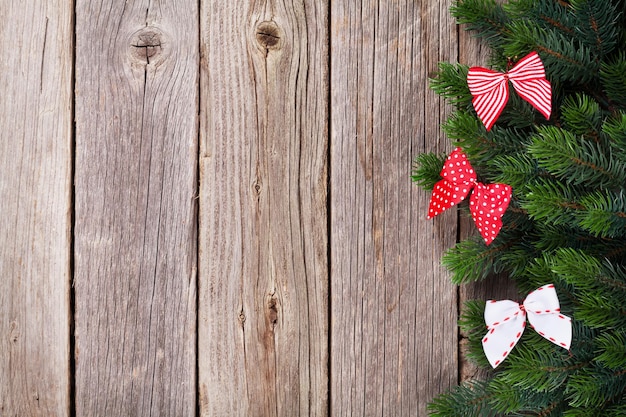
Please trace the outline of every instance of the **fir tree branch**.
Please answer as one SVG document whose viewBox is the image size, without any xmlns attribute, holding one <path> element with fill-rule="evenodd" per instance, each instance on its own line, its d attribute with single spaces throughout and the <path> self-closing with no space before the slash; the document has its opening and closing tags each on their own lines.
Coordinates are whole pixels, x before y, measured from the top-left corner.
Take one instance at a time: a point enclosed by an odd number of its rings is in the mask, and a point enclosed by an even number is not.
<svg viewBox="0 0 626 417">
<path fill-rule="evenodd" d="M 540 412 L 537 416 L 540 417 L 546 417 L 550 415 L 560 404 L 560 401 L 557 401 L 553 402 L 546 408 Z"/>
<path fill-rule="evenodd" d="M 506 272 L 525 293 L 551 281 L 556 285 L 562 312 L 572 318 L 573 342 L 568 353 L 548 343 L 532 331 L 527 333 L 488 382 L 463 384 L 436 398 L 428 409 L 433 415 L 450 417 L 541 416 L 593 417 L 626 415 L 626 193 L 626 51 L 626 12 L 624 0 L 513 0 L 502 7 L 493 0 L 455 0 L 453 12 L 459 22 L 465 23 L 492 46 L 491 66 L 501 71 L 506 67 L 507 57 L 522 56 L 535 49 L 541 56 L 552 90 L 552 116 L 548 121 L 516 94 L 511 95 L 497 123 L 488 133 L 476 116 L 466 80 L 468 67 L 457 64 L 443 64 L 431 87 L 458 109 L 442 126 L 453 144 L 463 147 L 482 183 L 500 182 L 513 185 L 513 197 L 497 239 L 489 247 L 477 236 L 459 243 L 442 258 L 456 284 L 471 282 L 499 272 Z M 469 341 L 469 358 L 482 366 L 489 366 L 482 349 L 484 301 L 469 302 L 458 323 Z M 431 188 L 438 179 L 444 156 L 417 161 L 414 177 L 422 187 Z M 467 213 L 467 203 L 458 208 Z"/>
<path fill-rule="evenodd" d="M 552 17 L 545 15 L 540 15 L 539 18 L 555 28 L 556 28 L 564 32 L 569 34 L 573 34 L 574 30 L 566 26 Z"/>
</svg>

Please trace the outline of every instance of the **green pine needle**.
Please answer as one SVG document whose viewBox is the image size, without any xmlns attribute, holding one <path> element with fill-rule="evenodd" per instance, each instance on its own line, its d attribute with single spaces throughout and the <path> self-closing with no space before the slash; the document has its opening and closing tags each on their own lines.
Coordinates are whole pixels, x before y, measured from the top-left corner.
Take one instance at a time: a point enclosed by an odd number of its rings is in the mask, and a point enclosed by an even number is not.
<svg viewBox="0 0 626 417">
<path fill-rule="evenodd" d="M 602 145 L 602 143 L 579 136 L 567 130 L 554 126 L 543 126 L 538 128 L 538 136 L 533 139 L 533 143 L 529 148 L 529 152 L 539 161 L 539 166 L 544 168 L 549 172 L 569 184 L 576 185 L 584 184 L 596 188 L 601 188 L 619 186 L 626 181 L 626 165 L 619 162 L 612 158 L 611 151 Z"/>
<path fill-rule="evenodd" d="M 469 67 L 465 65 L 457 64 L 452 64 L 443 62 L 439 64 L 438 72 L 430 80 L 430 88 L 439 95 L 447 99 L 449 103 L 453 104 L 459 108 L 470 108 L 472 97 L 466 82 L 467 75 Z"/>
<path fill-rule="evenodd" d="M 626 51 L 620 51 L 612 60 L 602 62 L 600 70 L 600 76 L 607 95 L 616 105 L 626 106 Z"/>
<path fill-rule="evenodd" d="M 415 158 L 411 177 L 412 181 L 424 189 L 430 191 L 434 188 L 435 183 L 442 179 L 440 173 L 447 157 L 444 155 L 439 155 L 432 153 L 425 153 L 419 155 Z"/>
</svg>

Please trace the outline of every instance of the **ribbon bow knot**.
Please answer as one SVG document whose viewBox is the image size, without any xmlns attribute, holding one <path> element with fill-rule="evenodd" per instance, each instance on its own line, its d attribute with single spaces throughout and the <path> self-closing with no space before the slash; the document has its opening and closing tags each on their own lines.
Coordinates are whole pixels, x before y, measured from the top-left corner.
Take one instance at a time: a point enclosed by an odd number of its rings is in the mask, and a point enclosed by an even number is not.
<svg viewBox="0 0 626 417">
<path fill-rule="evenodd" d="M 528 294 L 522 305 L 510 300 L 497 301 L 493 300 L 488 301 L 485 308 L 484 316 L 488 331 L 482 340 L 483 349 L 490 364 L 495 368 L 506 358 L 523 334 L 526 324 L 526 317 L 535 331 L 543 337 L 553 343 L 568 350 L 571 344 L 572 335 L 571 318 L 560 313 L 560 304 L 553 284 L 547 284 Z"/>
<path fill-rule="evenodd" d="M 510 81 L 518 95 L 528 102 L 549 120 L 551 112 L 551 85 L 545 77 L 545 70 L 541 60 L 536 52 L 532 52 L 523 58 L 507 73 L 503 73 L 480 67 L 473 67 L 469 69 L 467 77 L 469 89 L 473 97 L 472 103 L 480 119 L 489 131 L 502 112 L 509 98 L 509 92 L 508 81 Z"/>
<path fill-rule="evenodd" d="M 502 217 L 510 202 L 512 188 L 508 185 L 499 183 L 486 185 L 477 181 L 477 177 L 466 156 L 458 146 L 449 156 L 441 172 L 442 179 L 435 184 L 431 197 L 427 219 L 432 218 L 465 199 L 471 190 L 474 190 L 470 199 L 470 211 L 479 231 L 488 246 L 493 241 L 502 227 Z"/>
</svg>

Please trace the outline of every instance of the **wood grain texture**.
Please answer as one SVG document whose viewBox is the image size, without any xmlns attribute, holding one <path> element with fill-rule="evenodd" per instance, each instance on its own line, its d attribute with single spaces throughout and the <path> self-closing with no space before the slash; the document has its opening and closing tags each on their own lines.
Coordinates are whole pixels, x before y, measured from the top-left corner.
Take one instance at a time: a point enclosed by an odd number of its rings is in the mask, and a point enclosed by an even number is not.
<svg viewBox="0 0 626 417">
<path fill-rule="evenodd" d="M 196 1 L 167 2 L 154 0 L 94 2 L 79 0 L 76 5 L 76 151 L 75 192 L 75 265 L 76 323 L 75 343 L 77 416 L 193 416 L 196 410 L 196 385 L 195 381 L 197 228 L 196 211 L 197 184 L 198 40 L 198 10 Z"/>
<path fill-rule="evenodd" d="M 201 416 L 322 416 L 328 413 L 328 325 L 327 206 L 328 102 L 328 3 L 324 0 L 225 2 L 215 0 L 202 2 L 201 59 L 201 134 L 199 363 L 200 406 Z"/>
<path fill-rule="evenodd" d="M 457 382 L 457 292 L 439 261 L 444 250 L 456 241 L 456 217 L 450 212 L 433 221 L 425 221 L 429 195 L 410 182 L 412 160 L 418 153 L 426 151 L 445 152 L 451 147 L 441 134 L 440 125 L 449 110 L 428 87 L 428 76 L 437 69 L 438 61 L 457 60 L 456 28 L 448 12 L 450 2 L 404 1 L 384 2 L 374 1 L 331 1 L 331 365 L 331 415 L 336 416 L 368 415 L 426 416 L 426 404 L 437 394 Z"/>
<path fill-rule="evenodd" d="M 0 127 L 0 204 L 2 211 L 0 218 L 0 416 L 68 416 L 70 411 L 70 272 L 72 101 L 72 13 L 71 2 L 30 0 L 22 2 L 0 2 Z"/>
</svg>

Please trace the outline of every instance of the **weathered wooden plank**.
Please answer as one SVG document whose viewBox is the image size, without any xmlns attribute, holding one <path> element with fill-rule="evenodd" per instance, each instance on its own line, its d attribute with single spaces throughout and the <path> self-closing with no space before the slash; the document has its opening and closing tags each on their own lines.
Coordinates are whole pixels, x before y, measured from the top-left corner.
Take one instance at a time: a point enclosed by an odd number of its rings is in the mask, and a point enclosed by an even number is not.
<svg viewBox="0 0 626 417">
<path fill-rule="evenodd" d="M 455 27 L 448 13 L 449 2 L 405 1 L 392 2 L 331 0 L 331 296 L 331 414 L 337 416 L 360 415 L 426 415 L 425 405 L 436 394 L 457 382 L 457 294 L 440 262 L 443 249 L 454 244 L 456 237 L 456 218 L 452 212 L 432 221 L 425 221 L 429 195 L 412 184 L 409 179 L 413 158 L 422 151 L 442 152 L 450 148 L 440 132 L 440 124 L 448 110 L 428 87 L 428 75 L 437 68 L 437 61 L 455 60 L 457 48 Z"/>
<path fill-rule="evenodd" d="M 72 2 L 31 0 L 22 2 L 0 2 L 0 51 L 2 66 L 0 77 L 0 204 L 2 208 L 0 226 L 0 416 L 67 416 L 70 410 L 70 271 L 72 100 Z"/>
<path fill-rule="evenodd" d="M 196 410 L 196 385 L 195 380 L 197 223 L 196 218 L 197 172 L 198 50 L 198 9 L 196 1 L 169 2 L 152 0 L 94 2 L 79 0 L 76 4 L 76 163 L 75 179 L 76 416 L 193 416 Z"/>
<path fill-rule="evenodd" d="M 199 359 L 200 411 L 203 416 L 287 416 L 326 415 L 328 406 L 328 373 L 327 160 L 328 144 L 328 3 L 324 0 L 230 2 L 202 1 L 201 137 Z"/>
</svg>

